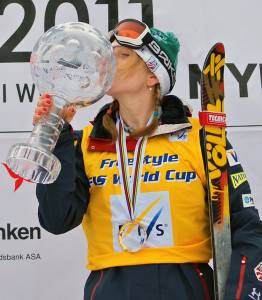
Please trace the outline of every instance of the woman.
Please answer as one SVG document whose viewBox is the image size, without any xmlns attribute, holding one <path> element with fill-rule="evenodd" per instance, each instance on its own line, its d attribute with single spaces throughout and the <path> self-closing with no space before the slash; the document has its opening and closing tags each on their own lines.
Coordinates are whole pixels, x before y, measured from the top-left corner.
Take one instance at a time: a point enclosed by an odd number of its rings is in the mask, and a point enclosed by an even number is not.
<svg viewBox="0 0 262 300">
<path fill-rule="evenodd" d="M 202 148 L 203 140 L 201 127 L 198 120 L 189 117 L 189 112 L 178 98 L 168 94 L 174 86 L 179 42 L 173 33 L 165 33 L 153 28 L 149 30 L 145 24 L 135 20 L 128 19 L 119 23 L 111 34 L 117 66 L 116 74 L 111 88 L 107 93 L 114 98 L 112 103 L 103 107 L 96 117 L 92 126 L 88 126 L 80 132 L 73 132 L 69 124 L 75 113 L 75 108 L 69 107 L 64 110 L 64 117 L 67 122 L 58 142 L 54 153 L 62 162 L 62 170 L 60 176 L 52 185 L 37 185 L 37 196 L 39 200 L 39 219 L 42 226 L 47 230 L 55 234 L 60 234 L 72 229 L 82 223 L 88 242 L 88 268 L 92 271 L 86 283 L 84 300 L 95 299 L 166 300 L 213 299 L 212 269 L 208 265 L 211 253 L 208 211 L 206 200 L 206 180 Z M 246 207 L 243 196 L 251 198 L 251 192 L 247 181 L 243 181 L 238 187 L 234 187 L 230 179 L 230 175 L 244 171 L 238 161 L 228 166 L 231 214 L 232 244 L 233 248 L 232 261 L 226 291 L 225 299 L 259 299 L 262 288 L 259 274 L 262 244 L 261 236 L 262 228 L 257 211 L 251 203 Z M 52 99 L 47 95 L 43 95 L 39 100 L 33 122 L 37 123 L 42 116 L 49 111 L 52 105 Z M 228 150 L 233 149 L 228 142 Z"/>
</svg>

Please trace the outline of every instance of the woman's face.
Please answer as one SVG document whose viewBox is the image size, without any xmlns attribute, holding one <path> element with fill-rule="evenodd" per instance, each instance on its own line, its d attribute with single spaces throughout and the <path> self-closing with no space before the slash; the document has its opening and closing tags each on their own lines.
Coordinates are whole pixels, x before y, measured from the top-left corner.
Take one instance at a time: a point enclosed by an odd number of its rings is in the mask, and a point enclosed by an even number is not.
<svg viewBox="0 0 262 300">
<path fill-rule="evenodd" d="M 116 61 L 116 71 L 112 86 L 107 94 L 115 98 L 118 98 L 125 94 L 135 94 L 142 91 L 142 89 L 148 89 L 147 85 L 148 77 L 153 75 L 149 71 L 143 60 L 132 50 L 126 47 L 117 46 L 113 48 Z"/>
</svg>

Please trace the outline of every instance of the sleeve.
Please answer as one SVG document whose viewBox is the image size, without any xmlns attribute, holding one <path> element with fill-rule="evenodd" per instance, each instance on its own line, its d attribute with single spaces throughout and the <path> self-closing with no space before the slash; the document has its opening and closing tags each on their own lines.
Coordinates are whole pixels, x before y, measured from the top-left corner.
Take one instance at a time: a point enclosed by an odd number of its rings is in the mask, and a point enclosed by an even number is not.
<svg viewBox="0 0 262 300">
<path fill-rule="evenodd" d="M 89 182 L 85 173 L 82 153 L 81 149 L 82 131 L 74 132 L 69 124 L 66 124 L 61 133 L 53 153 L 61 161 L 61 171 L 56 181 L 49 185 L 38 184 L 36 188 L 36 193 L 39 203 L 38 214 L 40 225 L 48 231 L 54 234 L 59 234 L 64 233 L 74 228 L 80 224 L 85 213 L 86 212 L 89 200 Z"/>
<path fill-rule="evenodd" d="M 232 249 L 232 253 L 230 269 L 227 281 L 226 290 L 224 300 L 231 300 L 235 299 L 240 300 L 244 300 L 248 299 L 259 300 L 262 296 L 262 224 L 257 210 L 254 205 L 254 201 L 247 178 L 234 150 L 229 142 L 227 142 L 228 174 L 229 193 L 230 203 L 231 229 Z"/>
</svg>

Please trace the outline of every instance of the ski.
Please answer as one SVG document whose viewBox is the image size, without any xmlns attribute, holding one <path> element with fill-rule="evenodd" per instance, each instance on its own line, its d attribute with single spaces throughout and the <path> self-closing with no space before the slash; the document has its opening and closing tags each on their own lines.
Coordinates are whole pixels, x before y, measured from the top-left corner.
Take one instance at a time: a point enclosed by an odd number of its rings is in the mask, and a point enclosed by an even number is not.
<svg viewBox="0 0 262 300">
<path fill-rule="evenodd" d="M 225 290 L 225 286 L 230 266 L 231 252 L 231 242 L 230 223 L 229 200 L 227 170 L 226 139 L 226 116 L 224 112 L 224 72 L 225 56 L 224 45 L 221 43 L 217 43 L 210 50 L 206 58 L 201 75 L 201 104 L 202 110 L 199 114 L 200 123 L 203 127 L 204 135 L 204 149 L 206 165 L 206 172 L 208 188 L 209 217 L 210 221 L 210 227 L 212 242 L 214 277 L 215 300 L 223 300 Z"/>
</svg>

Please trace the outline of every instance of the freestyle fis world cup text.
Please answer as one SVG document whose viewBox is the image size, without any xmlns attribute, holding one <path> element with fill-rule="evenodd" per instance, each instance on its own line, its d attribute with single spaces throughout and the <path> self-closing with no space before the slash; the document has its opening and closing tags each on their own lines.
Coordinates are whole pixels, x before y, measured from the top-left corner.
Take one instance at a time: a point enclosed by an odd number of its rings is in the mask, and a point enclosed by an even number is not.
<svg viewBox="0 0 262 300">
<path fill-rule="evenodd" d="M 146 171 L 142 176 L 142 181 L 145 183 L 152 183 L 157 182 L 162 178 L 160 177 L 164 175 L 166 181 L 169 182 L 178 181 L 182 181 L 188 183 L 190 183 L 196 179 L 196 171 L 178 171 L 173 168 L 171 168 L 167 170 L 162 174 L 158 169 L 154 172 L 150 172 Z M 163 164 L 168 164 L 175 163 L 179 162 L 179 158 L 177 154 L 169 155 L 167 152 L 162 155 L 158 156 L 154 156 L 146 155 L 144 158 L 144 165 L 150 165 L 154 167 L 159 167 L 165 165 Z M 94 176 L 89 179 L 90 185 L 94 185 L 101 186 L 105 185 L 109 176 L 101 174 L 101 175 Z M 103 159 L 100 165 L 100 169 L 103 170 L 107 168 L 111 169 L 118 166 L 117 160 L 107 159 Z M 112 174 L 112 180 L 114 185 L 120 184 L 120 176 L 117 174 Z M 128 165 L 131 166 L 133 165 L 133 159 L 128 159 Z"/>
</svg>

